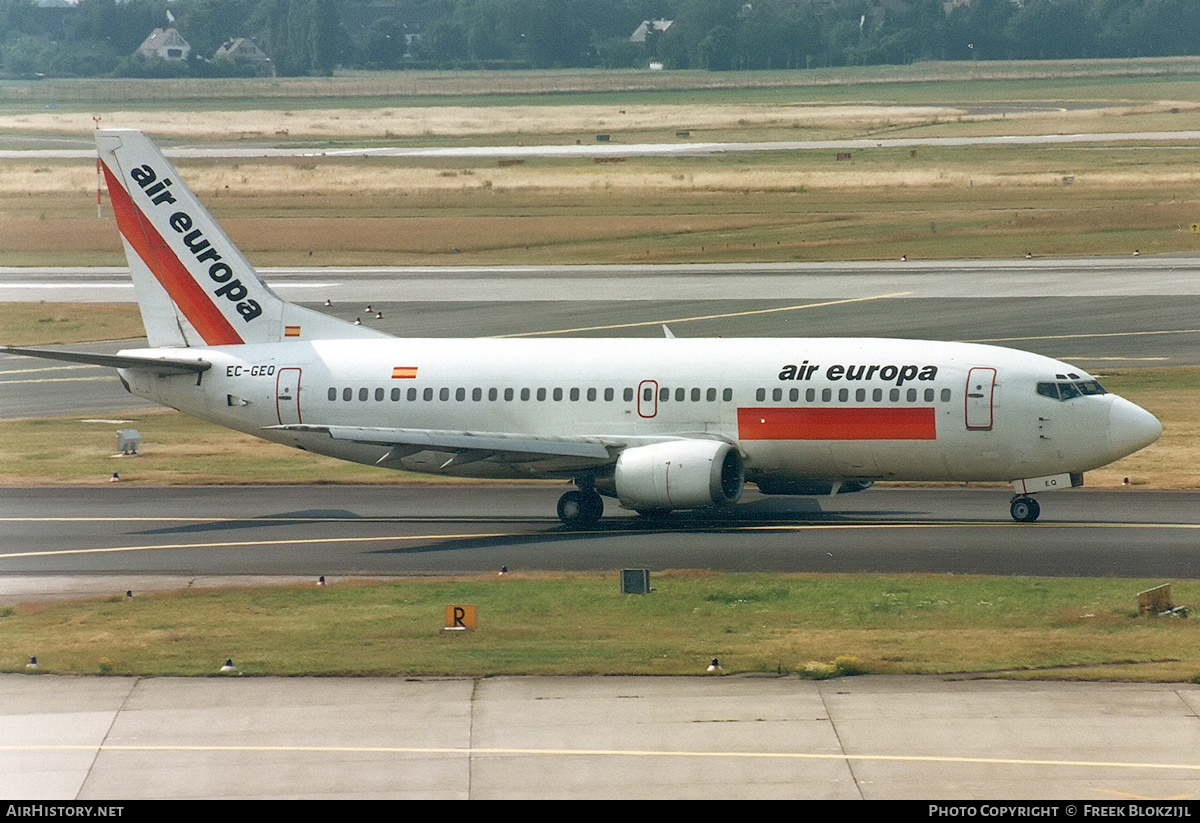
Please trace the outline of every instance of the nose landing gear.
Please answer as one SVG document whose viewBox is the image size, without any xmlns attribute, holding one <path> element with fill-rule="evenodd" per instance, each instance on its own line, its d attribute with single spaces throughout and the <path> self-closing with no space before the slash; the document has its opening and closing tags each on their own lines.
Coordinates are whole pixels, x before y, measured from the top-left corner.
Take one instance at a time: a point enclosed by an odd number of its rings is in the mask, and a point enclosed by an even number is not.
<svg viewBox="0 0 1200 823">
<path fill-rule="evenodd" d="M 1040 514 L 1040 506 L 1034 498 L 1029 496 L 1017 496 L 1012 501 L 1010 505 L 1010 512 L 1013 519 L 1018 522 L 1033 522 L 1037 520 Z"/>
</svg>

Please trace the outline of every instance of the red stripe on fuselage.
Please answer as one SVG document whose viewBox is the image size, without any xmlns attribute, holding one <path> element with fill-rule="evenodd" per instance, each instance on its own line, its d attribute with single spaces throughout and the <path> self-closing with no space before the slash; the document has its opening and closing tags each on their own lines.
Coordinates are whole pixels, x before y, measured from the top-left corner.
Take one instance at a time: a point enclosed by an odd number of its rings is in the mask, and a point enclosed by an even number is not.
<svg viewBox="0 0 1200 823">
<path fill-rule="evenodd" d="M 164 288 L 172 300 L 183 312 L 187 319 L 208 345 L 241 344 L 243 340 L 171 248 L 135 204 L 116 176 L 103 164 L 104 171 L 111 200 L 120 232 Z"/>
<path fill-rule="evenodd" d="M 931 407 L 875 408 L 820 407 L 816 408 L 738 408 L 738 438 L 745 440 L 936 440 L 936 424 L 935 409 Z"/>
</svg>

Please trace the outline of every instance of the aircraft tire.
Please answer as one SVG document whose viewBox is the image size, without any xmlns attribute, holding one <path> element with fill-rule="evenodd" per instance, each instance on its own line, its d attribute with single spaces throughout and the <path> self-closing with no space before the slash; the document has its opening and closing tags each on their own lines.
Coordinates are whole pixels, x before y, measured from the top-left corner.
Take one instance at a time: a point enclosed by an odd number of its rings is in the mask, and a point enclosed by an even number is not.
<svg viewBox="0 0 1200 823">
<path fill-rule="evenodd" d="M 603 513 L 603 501 L 599 494 L 592 491 L 568 491 L 558 500 L 557 511 L 559 519 L 566 525 L 573 528 L 586 528 L 596 525 Z"/>
<path fill-rule="evenodd" d="M 1010 507 L 1011 517 L 1018 522 L 1033 522 L 1037 520 L 1040 514 L 1040 506 L 1034 498 L 1030 497 L 1018 497 L 1013 500 Z"/>
</svg>

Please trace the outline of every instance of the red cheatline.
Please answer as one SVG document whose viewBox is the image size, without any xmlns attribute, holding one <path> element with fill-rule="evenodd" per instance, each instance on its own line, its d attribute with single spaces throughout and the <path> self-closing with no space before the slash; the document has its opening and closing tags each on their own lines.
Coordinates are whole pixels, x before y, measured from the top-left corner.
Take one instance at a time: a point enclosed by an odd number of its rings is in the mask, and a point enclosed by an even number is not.
<svg viewBox="0 0 1200 823">
<path fill-rule="evenodd" d="M 817 408 L 738 408 L 738 437 L 745 440 L 936 440 L 935 408 L 930 407 L 898 408 L 870 408 L 821 407 Z"/>
</svg>

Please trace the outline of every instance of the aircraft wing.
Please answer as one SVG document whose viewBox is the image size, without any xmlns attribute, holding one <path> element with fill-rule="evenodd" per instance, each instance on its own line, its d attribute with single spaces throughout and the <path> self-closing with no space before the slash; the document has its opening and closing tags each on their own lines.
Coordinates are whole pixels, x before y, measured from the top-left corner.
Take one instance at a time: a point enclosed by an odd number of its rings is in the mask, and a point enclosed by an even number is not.
<svg viewBox="0 0 1200 823">
<path fill-rule="evenodd" d="M 561 437 L 503 433 L 307 424 L 289 424 L 269 427 L 276 430 L 325 433 L 333 439 L 389 447 L 390 451 L 377 462 L 382 464 L 424 451 L 453 454 L 441 468 L 489 459 L 504 463 L 535 464 L 538 471 L 570 471 L 613 463 L 622 450 L 630 446 L 681 438 L 667 437 L 616 437 L 594 436 Z"/>
<path fill-rule="evenodd" d="M 0 346 L 0 353 L 13 354 L 117 368 L 141 370 L 161 376 L 204 372 L 212 367 L 210 362 L 196 358 L 188 359 L 130 355 L 115 355 L 85 352 L 78 352 L 50 349 L 41 349 Z"/>
</svg>

